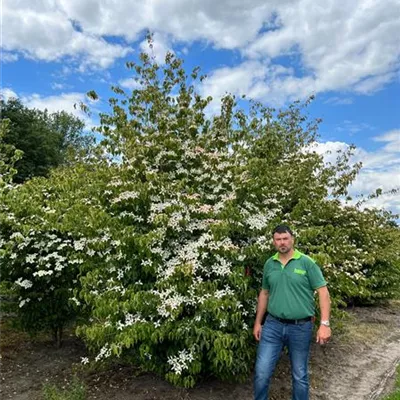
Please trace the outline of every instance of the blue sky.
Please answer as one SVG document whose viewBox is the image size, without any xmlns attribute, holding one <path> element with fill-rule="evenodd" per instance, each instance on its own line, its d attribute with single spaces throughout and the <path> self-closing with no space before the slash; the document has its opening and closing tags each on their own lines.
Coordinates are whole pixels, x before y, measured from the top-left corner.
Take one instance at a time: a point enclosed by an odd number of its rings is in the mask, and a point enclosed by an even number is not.
<svg viewBox="0 0 400 400">
<path fill-rule="evenodd" d="M 145 30 L 154 32 L 154 54 L 160 63 L 168 49 L 183 58 L 188 71 L 198 65 L 209 78 L 198 88 L 201 93 L 213 96 L 216 101 L 226 92 L 245 94 L 268 105 L 280 107 L 314 93 L 316 97 L 309 110 L 312 116 L 322 118 L 318 148 L 321 153 L 343 149 L 352 144 L 358 146 L 353 161 L 363 161 L 364 167 L 351 189 L 353 195 L 370 193 L 379 187 L 387 191 L 400 185 L 400 0 L 375 1 L 371 0 L 327 0 L 323 2 L 308 0 L 245 0 L 194 1 L 176 0 L 129 0 L 118 2 L 111 0 L 16 0 L 2 3 L 2 70 L 1 89 L 3 98 L 18 97 L 28 106 L 55 111 L 63 108 L 84 118 L 89 126 L 96 123 L 73 108 L 74 103 L 85 100 L 85 92 L 95 89 L 102 97 L 95 107 L 101 110 L 110 94 L 109 85 L 118 83 L 128 89 L 132 83 L 124 62 L 136 59 L 140 51 L 145 48 Z M 383 207 L 400 214 L 400 195 L 387 194 L 367 205 Z M 325 154 L 328 161 L 334 155 Z"/>
</svg>

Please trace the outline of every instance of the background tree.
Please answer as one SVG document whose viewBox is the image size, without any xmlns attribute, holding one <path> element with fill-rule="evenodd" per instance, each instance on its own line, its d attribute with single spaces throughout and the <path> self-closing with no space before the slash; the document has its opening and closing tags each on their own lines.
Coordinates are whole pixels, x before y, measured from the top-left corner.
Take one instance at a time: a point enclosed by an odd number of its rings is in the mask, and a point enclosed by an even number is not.
<svg viewBox="0 0 400 400">
<path fill-rule="evenodd" d="M 21 158 L 23 154 L 21 150 L 17 150 L 13 145 L 6 143 L 4 139 L 7 134 L 9 130 L 9 120 L 4 119 L 0 121 L 0 190 L 4 190 L 4 187 L 12 182 L 13 177 L 16 173 L 15 165 L 17 161 Z"/>
<path fill-rule="evenodd" d="M 70 159 L 77 155 L 83 156 L 88 153 L 93 143 L 93 136 L 84 132 L 84 122 L 71 114 L 64 112 L 51 113 L 34 109 L 30 109 L 23 105 L 19 99 L 12 98 L 7 101 L 0 100 L 1 114 L 1 120 L 7 119 L 10 121 L 8 130 L 5 134 L 3 139 L 5 143 L 12 145 L 23 152 L 23 156 L 18 161 L 15 166 L 17 171 L 13 181 L 20 183 L 33 176 L 47 176 L 50 169 L 64 164 Z"/>
</svg>

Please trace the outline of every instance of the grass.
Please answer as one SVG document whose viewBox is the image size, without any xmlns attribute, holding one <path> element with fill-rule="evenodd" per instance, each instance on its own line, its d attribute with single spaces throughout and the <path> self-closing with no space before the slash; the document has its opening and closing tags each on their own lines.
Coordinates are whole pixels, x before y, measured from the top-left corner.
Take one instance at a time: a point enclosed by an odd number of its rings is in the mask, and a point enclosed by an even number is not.
<svg viewBox="0 0 400 400">
<path fill-rule="evenodd" d="M 393 393 L 392 393 L 383 399 L 384 400 L 400 400 L 400 365 L 398 365 L 396 375 L 395 385 Z"/>
<path fill-rule="evenodd" d="M 372 343 L 376 341 L 381 337 L 384 332 L 388 330 L 388 327 L 383 324 L 374 324 L 363 322 L 354 322 L 354 320 L 345 326 L 341 339 L 347 341 L 357 342 L 362 343 Z"/>
<path fill-rule="evenodd" d="M 59 389 L 56 385 L 50 384 L 45 384 L 43 387 L 43 400 L 86 400 L 86 386 L 75 377 L 70 385 L 70 386 L 64 389 Z"/>
</svg>

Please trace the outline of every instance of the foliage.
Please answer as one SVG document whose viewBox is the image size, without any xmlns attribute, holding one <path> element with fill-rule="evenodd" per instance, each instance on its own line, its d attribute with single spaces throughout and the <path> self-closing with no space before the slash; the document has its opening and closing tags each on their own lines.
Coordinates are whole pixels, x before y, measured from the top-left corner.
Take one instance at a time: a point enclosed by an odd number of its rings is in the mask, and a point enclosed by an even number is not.
<svg viewBox="0 0 400 400">
<path fill-rule="evenodd" d="M 339 301 L 339 305 L 360 304 L 371 304 L 377 301 L 397 297 L 400 292 L 399 270 L 400 266 L 400 246 L 399 229 L 390 222 L 390 214 L 367 209 L 361 211 L 355 207 L 343 206 L 337 200 L 320 204 L 311 204 L 301 218 L 298 228 L 299 239 L 298 244 L 304 251 L 314 257 L 324 268 L 324 273 L 329 283 L 335 301 Z"/>
<path fill-rule="evenodd" d="M 48 384 L 43 385 L 43 400 L 86 400 L 86 389 L 83 383 L 82 383 L 75 377 L 72 382 L 68 387 L 64 389 L 59 389 L 56 385 Z"/>
<path fill-rule="evenodd" d="M 54 113 L 27 108 L 17 99 L 12 98 L 7 101 L 0 100 L 1 114 L 1 120 L 10 120 L 9 127 L 3 138 L 4 142 L 22 151 L 23 155 L 16 163 L 17 172 L 14 178 L 15 182 L 20 183 L 34 176 L 47 176 L 50 169 L 63 164 L 74 157 L 86 155 L 93 142 L 93 137 L 83 133 L 84 125 L 83 121 L 76 117 L 63 111 Z"/>
<path fill-rule="evenodd" d="M 26 327 L 34 327 L 34 319 L 51 326 L 50 316 L 40 314 L 46 303 L 28 300 L 48 289 L 49 297 L 44 300 L 56 304 L 51 314 L 63 317 L 57 322 L 62 325 L 73 318 L 76 311 L 83 317 L 78 331 L 94 354 L 94 361 L 104 361 L 111 357 L 123 357 L 147 370 L 157 372 L 176 385 L 193 386 L 199 376 L 213 375 L 223 379 L 245 380 L 253 362 L 255 348 L 251 335 L 257 292 L 260 287 L 263 263 L 272 253 L 269 236 L 272 228 L 281 221 L 289 222 L 297 231 L 298 247 L 320 262 L 329 281 L 334 304 L 390 298 L 397 291 L 400 274 L 399 232 L 389 213 L 366 210 L 340 202 L 361 166 L 348 164 L 351 151 L 339 155 L 336 164 L 325 165 L 321 156 L 311 150 L 317 134 L 318 121 L 308 121 L 304 111 L 305 104 L 295 103 L 285 110 L 276 111 L 252 102 L 247 113 L 240 109 L 235 98 L 228 95 L 222 100 L 220 112 L 214 116 L 207 115 L 211 98 L 204 99 L 195 91 L 199 70 L 186 77 L 181 60 L 167 53 L 165 65 L 159 66 L 146 54 L 141 54 L 141 64 L 128 63 L 139 86 L 130 94 L 114 86 L 115 97 L 109 100 L 111 112 L 102 114 L 99 132 L 104 138 L 101 148 L 115 158 L 90 160 L 53 171 L 48 179 L 34 179 L 2 196 L 0 215 L 0 258 L 4 275 L 20 297 L 18 310 L 21 321 L 28 317 Z"/>
<path fill-rule="evenodd" d="M 63 328 L 75 319 L 78 311 L 76 302 L 70 300 L 73 296 L 72 291 L 79 286 L 79 266 L 83 261 L 76 249 L 75 241 L 83 234 L 93 235 L 92 231 L 88 232 L 85 223 L 88 215 L 107 225 L 107 221 L 100 219 L 91 203 L 81 204 L 82 193 L 90 196 L 92 190 L 97 194 L 101 187 L 91 187 L 91 177 L 95 182 L 96 165 L 77 164 L 73 168 L 57 170 L 49 179 L 39 178 L 33 179 L 3 194 L 0 206 L 0 272 L 6 288 L 13 289 L 14 296 L 17 301 L 10 304 L 7 309 L 17 316 L 18 325 L 23 329 L 32 333 L 45 329 L 50 330 L 60 346 Z"/>
<path fill-rule="evenodd" d="M 14 167 L 16 162 L 22 157 L 22 153 L 20 150 L 16 150 L 14 146 L 6 143 L 4 139 L 9 129 L 9 120 L 4 119 L 0 121 L 0 190 L 4 190 L 6 186 L 11 184 L 13 176 L 15 175 L 17 171 Z"/>
<path fill-rule="evenodd" d="M 111 211 L 128 227 L 119 231 L 124 260 L 113 260 L 93 269 L 82 281 L 85 301 L 92 305 L 96 322 L 81 327 L 80 331 L 92 347 L 102 348 L 96 359 L 112 354 L 131 354 L 133 359 L 147 368 L 163 374 L 173 383 L 190 386 L 197 373 L 211 373 L 222 378 L 245 376 L 253 352 L 248 328 L 253 321 L 255 290 L 261 282 L 262 264 L 270 250 L 268 235 L 275 223 L 285 219 L 299 230 L 299 247 L 320 259 L 328 255 L 327 278 L 338 278 L 332 292 L 335 301 L 352 299 L 361 294 L 366 298 L 391 296 L 385 289 L 373 286 L 372 279 L 365 279 L 368 292 L 356 291 L 367 264 L 375 267 L 374 274 L 380 273 L 391 279 L 386 286 L 393 290 L 398 274 L 397 256 L 391 260 L 393 275 L 385 275 L 386 265 L 380 265 L 364 251 L 362 255 L 353 236 L 346 242 L 310 236 L 315 229 L 326 224 L 323 211 L 330 212 L 326 217 L 335 225 L 335 215 L 340 215 L 336 237 L 356 229 L 346 226 L 352 213 L 356 222 L 366 223 L 373 233 L 387 234 L 387 217 L 371 212 L 371 219 L 353 207 L 342 208 L 337 198 L 347 194 L 347 189 L 360 166 L 349 167 L 349 153 L 341 155 L 335 165 L 325 166 L 318 154 L 299 150 L 308 148 L 315 139 L 317 124 L 306 121 L 300 105 L 294 104 L 288 110 L 276 112 L 254 102 L 248 115 L 237 108 L 233 96 L 223 98 L 221 113 L 212 119 L 206 117 L 205 111 L 210 99 L 203 99 L 195 93 L 194 85 L 188 84 L 180 61 L 169 55 L 164 67 L 158 67 L 147 55 L 142 55 L 142 65 L 127 65 L 136 72 L 139 86 L 130 96 L 117 87 L 113 89 L 119 98 L 110 99 L 112 114 L 102 114 L 102 125 L 99 130 L 109 151 L 122 157 L 119 172 L 107 191 Z M 313 238 L 328 246 L 328 251 L 313 246 Z M 252 277 L 245 277 L 245 266 L 252 271 Z M 367 235 L 363 249 L 374 239 Z M 317 211 L 313 221 L 310 217 L 311 210 Z M 327 201 L 329 193 L 336 197 Z"/>
</svg>

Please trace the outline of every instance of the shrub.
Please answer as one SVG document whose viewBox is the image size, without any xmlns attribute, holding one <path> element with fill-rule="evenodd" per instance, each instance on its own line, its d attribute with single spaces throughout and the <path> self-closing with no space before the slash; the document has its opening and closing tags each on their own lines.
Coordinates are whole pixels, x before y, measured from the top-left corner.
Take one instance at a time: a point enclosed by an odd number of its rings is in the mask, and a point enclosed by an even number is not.
<svg viewBox="0 0 400 400">
<path fill-rule="evenodd" d="M 35 180 L 3 196 L 2 261 L 6 261 L 6 276 L 24 301 L 25 286 L 36 287 L 37 271 L 56 269 L 58 256 L 64 257 L 63 280 L 45 282 L 69 291 L 82 317 L 78 331 L 94 354 L 94 360 L 101 362 L 113 357 L 123 357 L 149 371 L 157 372 L 173 384 L 192 387 L 200 376 L 213 375 L 222 379 L 245 380 L 253 363 L 255 347 L 251 332 L 264 261 L 271 255 L 270 232 L 277 223 L 285 221 L 297 230 L 298 246 L 320 262 L 329 281 L 334 304 L 390 298 L 399 287 L 399 232 L 390 215 L 341 203 L 360 166 L 349 164 L 350 152 L 340 155 L 335 165 L 325 165 L 321 156 L 309 150 L 315 141 L 318 122 L 307 121 L 302 104 L 296 103 L 282 111 L 275 111 L 252 102 L 248 114 L 240 109 L 234 96 L 225 96 L 219 114 L 208 118 L 206 112 L 211 99 L 199 96 L 195 90 L 196 70 L 187 78 L 180 61 L 169 53 L 162 68 L 147 55 L 141 54 L 141 64 L 127 64 L 135 73 L 139 88 L 129 94 L 114 86 L 115 98 L 110 99 L 111 112 L 102 114 L 99 132 L 104 138 L 102 148 L 114 157 L 109 161 L 92 162 L 53 172 L 48 180 Z M 49 268 L 46 264 L 53 250 L 50 234 L 64 242 L 63 253 L 53 257 Z M 43 250 L 34 266 L 27 265 L 27 257 L 42 242 Z M 56 313 L 67 316 L 62 307 L 73 305 L 63 296 Z M 26 242 L 34 226 L 34 241 Z M 22 254 L 12 256 L 23 242 Z M 26 312 L 25 302 L 20 315 Z"/>
</svg>

